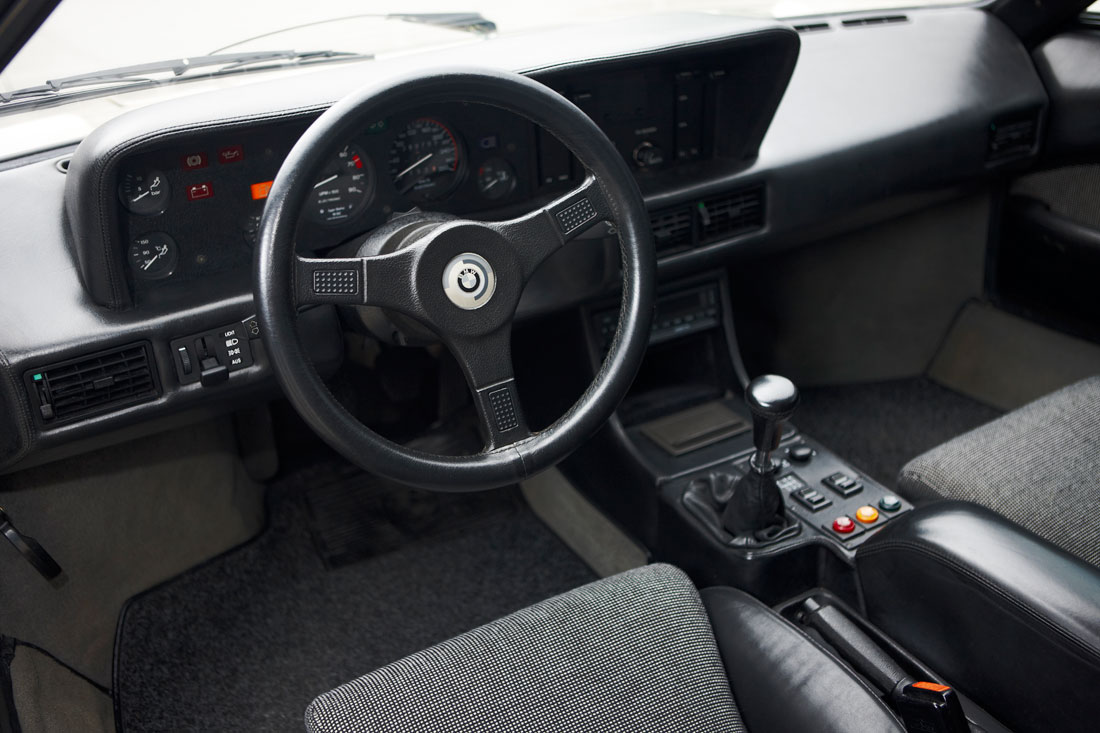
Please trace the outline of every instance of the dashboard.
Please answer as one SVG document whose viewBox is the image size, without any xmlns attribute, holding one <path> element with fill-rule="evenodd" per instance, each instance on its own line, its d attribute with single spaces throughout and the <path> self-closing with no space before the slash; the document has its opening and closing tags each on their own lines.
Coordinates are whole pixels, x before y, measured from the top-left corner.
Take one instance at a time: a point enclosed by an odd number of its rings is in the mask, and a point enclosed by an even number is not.
<svg viewBox="0 0 1100 733">
<path fill-rule="evenodd" d="M 596 121 L 632 168 L 650 213 L 662 281 L 711 272 L 742 256 L 800 246 L 950 197 L 1035 161 L 1045 123 L 1048 98 L 1027 50 L 1000 21 L 978 8 L 909 11 L 891 23 L 847 25 L 835 19 L 800 33 L 782 23 L 697 14 L 669 14 L 495 38 L 460 48 L 462 64 L 521 72 L 557 90 Z M 434 50 L 266 79 L 135 108 L 98 127 L 75 146 L 0 164 L 0 196 L 5 202 L 5 225 L 0 232 L 0 412 L 11 417 L 0 428 L 0 470 L 10 470 L 100 441 L 120 440 L 178 416 L 251 404 L 278 391 L 259 333 L 251 281 L 256 227 L 269 185 L 301 133 L 328 107 L 361 86 L 455 66 L 455 49 Z M 414 108 L 389 110 L 328 153 L 296 235 L 299 250 L 324 257 L 356 242 L 395 213 L 418 208 L 482 220 L 517 216 L 579 180 L 582 173 L 560 143 L 527 121 L 485 106 L 425 100 Z M 619 275 L 615 237 L 567 246 L 546 262 L 524 292 L 519 317 L 595 302 L 616 292 Z M 340 322 L 328 305 L 298 318 L 319 371 L 334 369 L 344 354 Z M 196 360 L 227 360 L 216 385 L 181 372 L 180 347 Z M 78 404 L 63 411 L 47 384 L 71 384 Z M 1003 128 L 1023 132 L 1006 149 L 995 134 Z"/>
<path fill-rule="evenodd" d="M 529 122 L 497 108 L 479 104 L 438 103 L 390 114 L 371 122 L 330 155 L 302 214 L 297 236 L 300 253 L 324 253 L 384 223 L 391 216 L 417 208 L 476 218 L 506 215 L 579 181 L 583 173 L 571 153 L 552 135 Z M 195 298 L 194 282 L 231 280 L 233 272 L 246 277 L 266 196 L 285 157 L 313 118 L 188 136 L 126 157 L 117 166 L 118 243 L 134 304 Z M 731 111 L 752 91 L 766 95 L 785 82 L 782 69 L 749 86 L 739 85 L 728 58 L 711 52 L 596 73 L 566 74 L 547 80 L 601 126 L 638 176 L 658 176 L 711 161 L 744 157 L 759 139 L 716 137 L 717 130 L 771 111 L 754 103 L 751 114 Z"/>
</svg>

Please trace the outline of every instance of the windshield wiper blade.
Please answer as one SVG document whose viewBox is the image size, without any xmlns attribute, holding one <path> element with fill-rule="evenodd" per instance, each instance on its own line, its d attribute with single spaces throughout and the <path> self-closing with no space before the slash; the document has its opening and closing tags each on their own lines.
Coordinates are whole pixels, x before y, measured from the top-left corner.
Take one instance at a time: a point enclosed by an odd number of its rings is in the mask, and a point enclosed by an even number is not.
<svg viewBox="0 0 1100 733">
<path fill-rule="evenodd" d="M 170 82 L 189 75 L 196 69 L 214 68 L 203 76 L 212 76 L 254 69 L 313 63 L 329 60 L 370 60 L 374 55 L 329 50 L 307 51 L 280 50 L 274 51 L 218 54 L 161 61 L 103 70 L 85 74 L 48 80 L 44 84 L 6 92 L 0 92 L 0 103 L 6 104 L 22 100 L 31 100 L 55 96 L 66 90 L 107 85 L 110 91 L 129 87 Z M 170 75 L 165 78 L 157 78 L 161 75 Z"/>
</svg>

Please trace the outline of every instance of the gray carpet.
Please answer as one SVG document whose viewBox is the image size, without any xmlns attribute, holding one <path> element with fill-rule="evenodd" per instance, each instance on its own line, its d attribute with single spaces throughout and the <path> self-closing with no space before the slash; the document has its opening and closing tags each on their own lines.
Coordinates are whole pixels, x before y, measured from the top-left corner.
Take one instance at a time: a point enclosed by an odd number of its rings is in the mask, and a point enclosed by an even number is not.
<svg viewBox="0 0 1100 733">
<path fill-rule="evenodd" d="M 802 389 L 802 401 L 792 421 L 798 428 L 886 486 L 895 488 L 898 472 L 905 463 L 929 449 L 1001 415 L 1001 411 L 954 392 L 925 378 L 842 386 Z"/>
<path fill-rule="evenodd" d="M 302 731 L 304 709 L 316 695 L 394 660 L 530 604 L 594 579 L 593 573 L 521 504 L 456 533 L 430 536 L 360 562 L 327 571 L 312 541 L 302 488 L 326 477 L 307 471 L 272 487 L 269 503 L 269 526 L 257 540 L 132 600 L 119 626 L 115 691 L 121 731 Z"/>
</svg>

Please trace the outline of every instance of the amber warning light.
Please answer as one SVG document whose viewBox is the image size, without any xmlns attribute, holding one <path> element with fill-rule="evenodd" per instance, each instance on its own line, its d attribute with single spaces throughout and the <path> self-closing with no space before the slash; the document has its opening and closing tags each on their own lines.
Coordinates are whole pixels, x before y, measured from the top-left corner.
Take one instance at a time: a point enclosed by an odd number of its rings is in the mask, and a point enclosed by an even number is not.
<svg viewBox="0 0 1100 733">
<path fill-rule="evenodd" d="M 251 194 L 253 200 L 259 200 L 266 199 L 273 183 L 273 181 L 268 181 L 251 184 Z"/>
</svg>

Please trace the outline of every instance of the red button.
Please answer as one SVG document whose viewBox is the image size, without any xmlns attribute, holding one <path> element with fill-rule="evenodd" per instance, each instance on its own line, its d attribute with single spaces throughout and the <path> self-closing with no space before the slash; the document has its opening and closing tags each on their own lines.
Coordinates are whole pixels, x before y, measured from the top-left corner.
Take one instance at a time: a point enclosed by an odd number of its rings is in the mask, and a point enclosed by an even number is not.
<svg viewBox="0 0 1100 733">
<path fill-rule="evenodd" d="M 839 533 L 845 534 L 853 532 L 855 528 L 855 524 L 853 520 L 846 516 L 840 516 L 835 519 L 832 525 L 832 528 Z"/>
<path fill-rule="evenodd" d="M 195 170 L 205 168 L 208 164 L 208 160 L 205 153 L 195 153 L 187 155 L 182 158 L 182 165 L 185 170 Z"/>
<path fill-rule="evenodd" d="M 200 183 L 188 186 L 187 191 L 187 196 L 188 200 L 192 201 L 204 199 L 212 197 L 213 193 L 212 183 Z"/>
<path fill-rule="evenodd" d="M 243 149 L 241 145 L 236 145 L 223 148 L 218 151 L 218 158 L 220 163 L 231 163 L 243 160 Z"/>
</svg>

